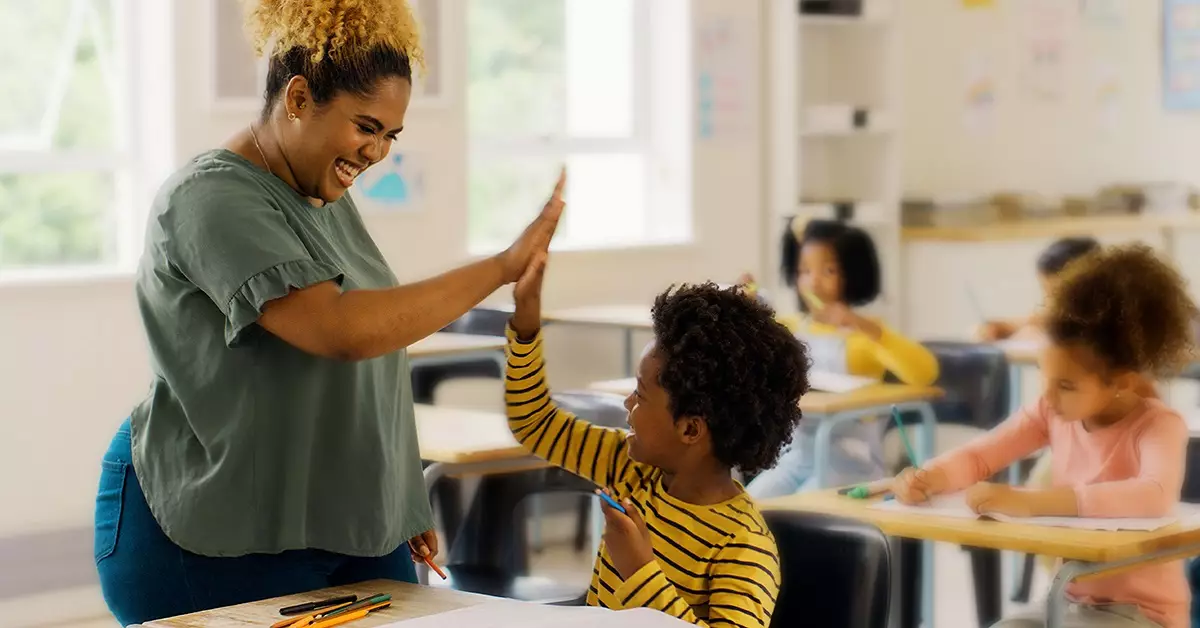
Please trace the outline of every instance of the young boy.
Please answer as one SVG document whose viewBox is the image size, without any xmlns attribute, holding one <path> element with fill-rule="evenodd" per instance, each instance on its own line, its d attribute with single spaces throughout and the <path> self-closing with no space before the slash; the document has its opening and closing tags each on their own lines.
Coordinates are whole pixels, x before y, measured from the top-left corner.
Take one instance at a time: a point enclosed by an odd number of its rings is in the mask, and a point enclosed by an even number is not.
<svg viewBox="0 0 1200 628">
<path fill-rule="evenodd" d="M 1037 268 L 1039 283 L 1045 298 L 1051 292 L 1057 279 L 1068 264 L 1088 254 L 1099 250 L 1101 245 L 1092 237 L 1066 237 L 1055 241 L 1040 254 L 1037 260 Z M 986 342 L 994 342 L 1017 336 L 1035 335 L 1040 337 L 1042 324 L 1040 312 L 1035 312 L 1027 318 L 989 321 L 980 326 L 976 334 L 979 340 Z"/>
<path fill-rule="evenodd" d="M 555 406 L 547 384 L 540 333 L 542 280 L 545 258 L 534 262 L 513 290 L 516 306 L 509 330 L 506 397 L 510 427 L 518 440 L 533 453 L 599 485 L 620 504 L 625 513 L 605 504 L 606 531 L 595 565 L 586 603 L 614 609 L 652 607 L 699 626 L 768 627 L 779 588 L 780 570 L 775 541 L 750 497 L 730 474 L 734 468 L 752 473 L 772 466 L 801 419 L 798 400 L 808 390 L 806 349 L 773 316 L 773 312 L 736 288 L 721 289 L 711 283 L 675 288 L 657 296 L 652 312 L 655 339 L 640 360 L 635 391 L 626 398 L 629 431 L 595 427 Z"/>
</svg>

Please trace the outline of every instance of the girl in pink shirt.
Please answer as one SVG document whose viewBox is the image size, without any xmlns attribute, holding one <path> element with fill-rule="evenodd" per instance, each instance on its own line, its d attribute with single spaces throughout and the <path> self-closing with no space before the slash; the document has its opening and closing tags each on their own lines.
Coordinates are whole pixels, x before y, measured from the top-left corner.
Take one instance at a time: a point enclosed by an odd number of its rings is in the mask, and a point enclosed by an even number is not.
<svg viewBox="0 0 1200 628">
<path fill-rule="evenodd" d="M 967 503 L 977 512 L 1016 516 L 1159 517 L 1170 515 L 1179 502 L 1189 430 L 1181 416 L 1157 399 L 1140 395 L 1143 374 L 1162 375 L 1173 373 L 1191 358 L 1193 347 L 1191 322 L 1198 312 L 1179 273 L 1142 244 L 1102 249 L 1071 265 L 1047 302 L 1045 328 L 1050 341 L 1039 358 L 1045 390 L 1040 398 L 976 441 L 931 461 L 922 469 L 906 469 L 897 476 L 893 491 L 902 503 L 922 503 L 932 495 L 966 490 Z M 1067 591 L 1071 601 L 1065 626 L 1188 628 L 1190 595 L 1181 561 L 1171 561 L 1104 578 L 1070 584 Z M 1053 455 L 1053 484 L 1047 489 L 1027 489 L 981 481 L 1048 445 Z M 1044 626 L 1044 611 L 1036 610 L 1026 615 L 1006 618 L 995 625 L 1007 628 Z"/>
</svg>

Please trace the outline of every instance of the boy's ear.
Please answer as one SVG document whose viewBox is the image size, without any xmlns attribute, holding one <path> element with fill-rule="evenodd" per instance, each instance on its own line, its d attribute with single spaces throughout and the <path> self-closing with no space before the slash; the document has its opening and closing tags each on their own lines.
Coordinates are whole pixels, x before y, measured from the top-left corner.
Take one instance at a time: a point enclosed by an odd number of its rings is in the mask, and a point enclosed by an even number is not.
<svg viewBox="0 0 1200 628">
<path fill-rule="evenodd" d="M 697 443 L 707 436 L 708 432 L 707 424 L 701 417 L 693 416 L 684 416 L 676 421 L 676 430 L 681 442 L 687 445 L 692 445 Z"/>
</svg>

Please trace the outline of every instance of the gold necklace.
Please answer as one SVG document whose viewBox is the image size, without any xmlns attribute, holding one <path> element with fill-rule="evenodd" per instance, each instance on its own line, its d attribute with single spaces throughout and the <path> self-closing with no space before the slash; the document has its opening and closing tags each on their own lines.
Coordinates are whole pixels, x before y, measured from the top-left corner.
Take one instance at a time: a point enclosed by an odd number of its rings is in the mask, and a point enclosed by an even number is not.
<svg viewBox="0 0 1200 628">
<path fill-rule="evenodd" d="M 254 130 L 252 123 L 248 125 L 248 129 L 252 137 L 253 142 L 260 155 L 269 174 L 274 175 L 273 170 L 272 170 L 263 150 L 260 145 Z"/>
</svg>

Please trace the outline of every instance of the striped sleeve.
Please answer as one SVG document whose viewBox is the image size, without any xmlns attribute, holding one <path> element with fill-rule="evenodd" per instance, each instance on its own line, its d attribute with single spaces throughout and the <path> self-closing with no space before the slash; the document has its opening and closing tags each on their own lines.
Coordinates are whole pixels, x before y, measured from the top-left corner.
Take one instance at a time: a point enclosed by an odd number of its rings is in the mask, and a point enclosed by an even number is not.
<svg viewBox="0 0 1200 628">
<path fill-rule="evenodd" d="M 527 450 L 553 464 L 602 486 L 611 487 L 618 498 L 626 495 L 639 478 L 647 476 L 650 470 L 631 460 L 627 450 L 626 433 L 622 430 L 596 427 L 560 408 L 553 402 L 547 382 L 542 351 L 543 341 L 540 333 L 531 340 L 522 342 L 509 327 L 508 336 L 505 394 L 509 427 L 516 438 Z"/>
<path fill-rule="evenodd" d="M 739 535 L 719 552 L 711 565 L 709 598 L 706 617 L 702 619 L 680 595 L 655 561 L 650 562 L 623 583 L 614 593 L 625 609 L 641 607 L 653 608 L 695 625 L 716 627 L 727 626 L 754 628 L 768 628 L 779 589 L 779 564 L 774 542 L 763 534 L 748 532 Z"/>
</svg>

